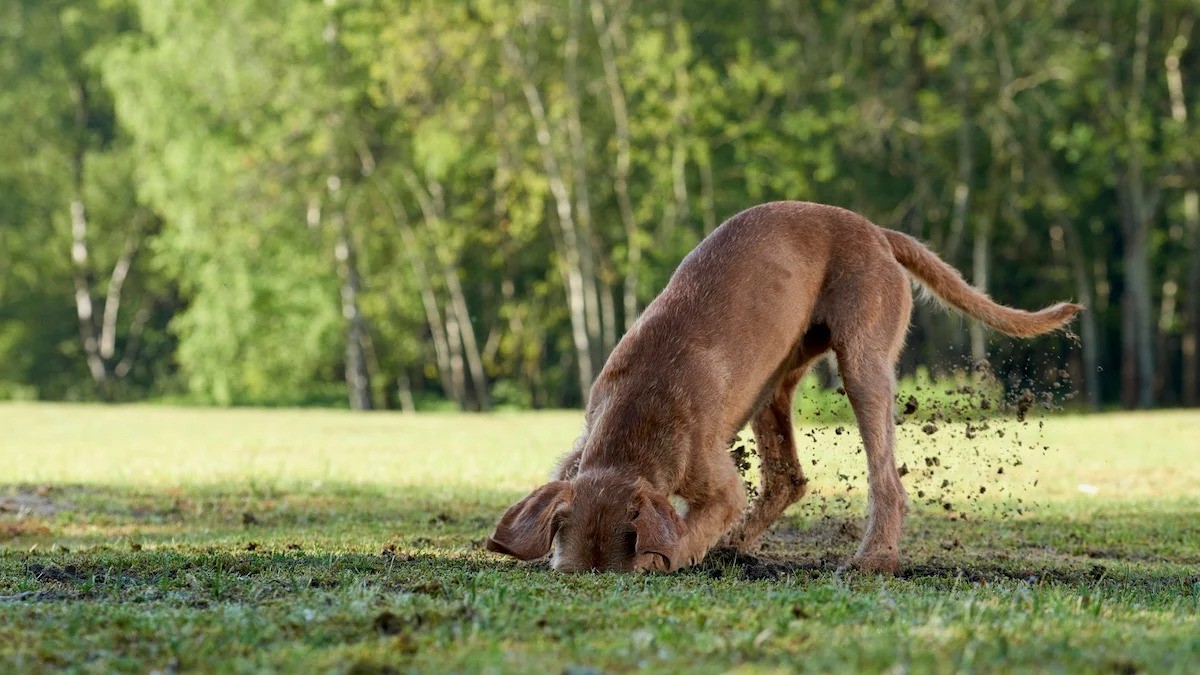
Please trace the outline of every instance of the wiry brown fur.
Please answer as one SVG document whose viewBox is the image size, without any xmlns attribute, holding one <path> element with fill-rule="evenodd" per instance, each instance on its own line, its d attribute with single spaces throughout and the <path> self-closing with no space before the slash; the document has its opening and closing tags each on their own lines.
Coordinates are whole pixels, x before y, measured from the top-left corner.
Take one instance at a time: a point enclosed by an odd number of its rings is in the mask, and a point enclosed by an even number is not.
<svg viewBox="0 0 1200 675">
<path fill-rule="evenodd" d="M 668 285 L 616 347 L 593 387 L 583 434 L 550 483 L 512 507 L 502 518 L 487 547 L 524 559 L 543 557 L 555 542 L 554 568 L 564 570 L 670 570 L 698 562 L 723 535 L 736 546 L 750 548 L 788 506 L 804 495 L 806 481 L 797 456 L 791 421 L 792 392 L 814 360 L 832 348 L 864 441 L 869 469 L 869 520 L 864 540 L 848 564 L 861 570 L 895 572 L 899 563 L 899 541 L 907 497 L 894 461 L 894 366 L 902 346 L 913 304 L 906 269 L 944 302 L 1004 333 L 1028 337 L 1062 327 L 1081 307 L 1066 302 L 1034 313 L 1002 307 L 966 283 L 958 273 L 910 236 L 882 229 L 844 209 L 811 203 L 777 202 L 750 208 L 725 222 L 684 259 Z M 730 440 L 749 420 L 756 438 L 764 474 L 760 496 L 734 531 L 746 502 L 740 478 L 726 449 Z M 665 499 L 673 494 L 688 504 L 682 523 Z"/>
</svg>

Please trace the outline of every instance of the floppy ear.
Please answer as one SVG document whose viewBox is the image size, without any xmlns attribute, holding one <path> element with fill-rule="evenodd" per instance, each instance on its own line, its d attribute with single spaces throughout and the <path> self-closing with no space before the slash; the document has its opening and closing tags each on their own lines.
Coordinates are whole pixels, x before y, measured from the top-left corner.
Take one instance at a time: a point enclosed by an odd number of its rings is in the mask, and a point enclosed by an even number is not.
<svg viewBox="0 0 1200 675">
<path fill-rule="evenodd" d="M 488 550 L 515 557 L 525 561 L 538 559 L 549 553 L 554 535 L 558 528 L 566 505 L 570 502 L 572 492 L 568 481 L 554 481 L 536 489 L 529 495 L 509 508 L 500 520 L 491 536 L 485 541 Z"/>
<path fill-rule="evenodd" d="M 652 554 L 662 557 L 668 570 L 674 570 L 681 536 L 686 530 L 686 526 L 666 497 L 648 488 L 643 487 L 638 489 L 634 502 L 635 512 L 632 519 L 632 525 L 636 534 L 635 553 L 639 555 Z"/>
</svg>

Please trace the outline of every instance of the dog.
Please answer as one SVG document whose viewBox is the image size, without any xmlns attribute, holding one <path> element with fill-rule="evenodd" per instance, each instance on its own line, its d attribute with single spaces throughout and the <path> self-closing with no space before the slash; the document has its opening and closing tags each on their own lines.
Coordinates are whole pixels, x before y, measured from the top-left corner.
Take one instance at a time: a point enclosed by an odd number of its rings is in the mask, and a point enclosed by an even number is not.
<svg viewBox="0 0 1200 675">
<path fill-rule="evenodd" d="M 1082 307 L 1065 301 L 1033 313 L 998 305 L 913 237 L 877 226 L 851 211 L 822 204 L 788 201 L 756 205 L 728 219 L 684 258 L 668 284 L 614 349 L 592 387 L 582 435 L 546 483 L 508 509 L 485 544 L 489 550 L 524 560 L 542 559 L 553 550 L 551 568 L 562 571 L 672 571 L 698 563 L 718 541 L 749 551 L 786 508 L 805 494 L 807 480 L 799 462 L 790 415 L 794 388 L 817 358 L 832 349 L 862 437 L 868 464 L 868 524 L 860 546 L 845 566 L 865 572 L 894 573 L 899 570 L 901 529 L 908 502 L 894 459 L 895 367 L 909 323 L 913 303 L 910 275 L 941 301 L 999 332 L 1016 337 L 1030 337 L 1063 328 Z M 727 448 L 747 422 L 751 424 L 761 465 L 761 492 L 748 512 L 744 487 Z M 680 499 L 687 506 L 681 518 L 669 498 Z"/>
</svg>

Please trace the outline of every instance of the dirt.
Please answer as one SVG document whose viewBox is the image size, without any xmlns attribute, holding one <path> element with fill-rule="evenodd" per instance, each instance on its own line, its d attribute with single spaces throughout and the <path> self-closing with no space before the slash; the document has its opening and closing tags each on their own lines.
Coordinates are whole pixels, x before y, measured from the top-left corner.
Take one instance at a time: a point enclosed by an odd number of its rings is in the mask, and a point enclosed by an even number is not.
<svg viewBox="0 0 1200 675">
<path fill-rule="evenodd" d="M 52 534 L 51 528 L 45 523 L 45 519 L 75 508 L 74 504 L 64 497 L 64 488 L 46 485 L 17 487 L 14 492 L 0 496 L 0 542 L 25 537 L 44 537 Z"/>
<path fill-rule="evenodd" d="M 85 570 L 73 564 L 62 566 L 52 563 L 44 564 L 32 563 L 27 566 L 28 572 L 34 575 L 37 580 L 44 582 L 48 581 L 75 584 L 85 580 L 88 576 Z"/>
<path fill-rule="evenodd" d="M 721 548 L 710 551 L 704 562 L 688 572 L 704 575 L 713 578 L 724 578 L 732 569 L 739 579 L 748 581 L 775 580 L 796 574 L 795 563 L 752 554 L 742 553 L 730 548 Z"/>
<path fill-rule="evenodd" d="M 0 541 L 15 539 L 19 537 L 39 537 L 48 536 L 53 533 L 48 526 L 36 519 L 21 519 L 14 523 L 0 523 Z"/>
<path fill-rule="evenodd" d="M 834 570 L 853 551 L 862 535 L 861 526 L 857 520 L 830 517 L 808 527 L 798 528 L 782 523 L 766 533 L 760 550 L 753 553 L 744 553 L 732 548 L 718 548 L 711 551 L 695 572 L 719 579 L 732 571 L 742 580 L 776 580 L 786 576 Z"/>
<path fill-rule="evenodd" d="M 1023 465 L 1031 452 L 1047 452 L 1052 449 L 1042 442 L 1044 412 L 1057 409 L 1057 401 L 1070 399 L 1071 384 L 1066 373 L 1057 367 L 1041 370 L 1060 379 L 1036 391 L 1014 379 L 1001 383 L 987 363 L 971 364 L 953 375 L 962 383 L 950 388 L 915 387 L 914 392 L 896 397 L 897 449 L 901 464 L 899 472 L 914 503 L 934 508 L 948 521 L 1019 518 L 1039 508 L 1036 500 L 1027 495 L 1036 494 L 1038 475 L 1008 470 Z M 834 523 L 846 518 L 864 521 L 862 497 L 866 486 L 865 465 L 862 470 L 831 472 L 812 471 L 809 495 L 793 507 L 801 513 Z M 849 412 L 848 399 L 841 397 L 814 417 L 819 423 L 797 427 L 801 458 L 806 454 L 805 444 L 819 452 L 863 451 L 854 427 L 819 424 L 821 419 L 844 419 Z M 785 532 L 776 543 L 768 541 L 762 555 L 751 560 L 741 555 L 751 575 L 776 574 L 782 563 L 770 557 L 780 552 L 811 551 L 820 556 L 825 547 L 819 540 L 840 524 L 824 525 L 824 535 Z M 755 462 L 752 445 L 735 447 L 735 460 L 744 477 Z M 981 445 L 971 441 L 985 436 L 1003 440 L 1003 445 Z M 807 463 L 815 467 L 822 463 L 814 456 Z M 1024 366 L 1030 372 L 1036 369 L 1032 363 Z M 966 480 L 950 477 L 954 471 Z M 1007 497 L 1021 491 L 1022 498 Z M 857 541 L 846 542 L 847 550 Z M 829 567 L 841 561 L 831 559 Z"/>
<path fill-rule="evenodd" d="M 748 501 L 752 502 L 758 495 L 758 489 L 754 482 L 748 479 L 748 475 L 754 465 L 753 459 L 755 453 L 751 448 L 754 443 L 754 438 L 743 442 L 735 438 L 729 449 L 731 457 L 741 476 L 746 493 Z"/>
<path fill-rule="evenodd" d="M 376 616 L 373 621 L 373 627 L 378 634 L 383 635 L 396 635 L 406 631 L 415 626 L 413 621 L 399 616 L 389 611 L 384 611 Z M 415 622 L 416 626 L 420 626 L 420 619 L 418 615 Z"/>
<path fill-rule="evenodd" d="M 1102 565 L 1094 565 L 1086 568 L 1060 567 L 1033 564 L 1009 566 L 976 560 L 957 562 L 933 558 L 917 563 L 903 563 L 896 577 L 902 579 L 960 579 L 972 583 L 984 583 L 1007 580 L 1030 583 L 1049 582 L 1078 585 L 1094 583 L 1108 575 L 1108 568 Z M 714 550 L 696 572 L 715 578 L 723 578 L 731 572 L 744 581 L 775 581 L 791 577 L 815 578 L 827 574 L 839 572 L 847 556 L 825 555 L 817 558 L 789 559 L 757 554 L 738 553 L 727 549 Z M 957 540 L 942 543 L 942 548 L 947 551 L 961 548 Z"/>
<path fill-rule="evenodd" d="M 742 581 L 774 581 L 786 578 L 813 578 L 839 572 L 853 550 L 858 538 L 858 525 L 844 521 L 830 523 L 808 532 L 784 529 L 777 541 L 787 541 L 788 548 L 746 553 L 727 548 L 713 549 L 702 564 L 688 572 L 715 578 L 725 578 L 731 575 Z M 919 561 L 904 561 L 896 577 L 902 579 L 959 579 L 971 583 L 987 583 L 999 581 L 1018 581 L 1032 584 L 1049 583 L 1091 586 L 1104 579 L 1123 579 L 1125 572 L 1098 562 L 1080 564 L 1078 559 L 1020 561 L 1011 559 L 979 558 L 962 559 L 963 544 L 957 539 L 940 541 L 940 548 L 960 557 L 947 559 L 932 555 Z M 1144 582 L 1157 584 L 1180 581 L 1194 583 L 1193 577 L 1179 579 L 1169 576 Z"/>
<path fill-rule="evenodd" d="M 33 516 L 43 517 L 74 509 L 74 503 L 64 498 L 65 489 L 60 487 L 45 485 L 20 487 L 12 494 L 0 495 L 0 515 L 14 515 L 18 518 Z"/>
<path fill-rule="evenodd" d="M 1004 500 L 1004 494 L 1018 487 L 1006 468 L 1021 467 L 1030 452 L 1051 450 L 1042 441 L 1043 412 L 1057 409 L 1057 401 L 1069 399 L 1071 386 L 1067 372 L 1053 368 L 1059 379 L 1039 393 L 1014 381 L 1000 383 L 987 363 L 974 364 L 955 376 L 972 382 L 936 392 L 918 386 L 915 393 L 898 397 L 896 419 L 901 452 L 909 459 L 899 470 L 913 500 L 935 508 L 949 521 L 1019 517 L 1038 507 L 1030 498 Z M 820 516 L 817 526 L 800 531 L 781 521 L 767 536 L 761 549 L 752 555 L 724 549 L 713 551 L 697 572 L 720 577 L 731 573 L 742 579 L 776 579 L 787 575 L 824 573 L 836 570 L 851 555 L 861 536 L 861 491 L 865 486 L 865 473 L 822 475 L 818 472 L 811 477 L 818 490 L 795 506 L 804 513 Z M 901 577 L 959 577 L 981 581 L 998 578 L 1029 580 L 1086 581 L 1094 571 L 1032 565 L 1014 566 L 987 560 L 940 561 L 935 558 L 904 566 Z M 800 425 L 799 434 L 818 446 L 838 447 L 849 433 L 852 448 L 861 453 L 861 445 L 850 429 Z M 1006 447 L 984 454 L 972 440 L 986 434 L 1005 440 Z M 735 461 L 744 476 L 752 464 L 752 449 L 742 445 L 734 449 Z M 945 472 L 957 466 L 975 471 L 977 480 L 951 480 Z M 962 543 L 950 537 L 937 543 L 942 550 L 962 556 Z M 833 408 L 816 416 L 837 418 L 847 410 Z M 968 442 L 947 444 L 933 439 L 946 436 Z M 1037 475 L 1020 488 L 1038 488 Z M 848 406 L 844 397 L 834 406 Z"/>
<path fill-rule="evenodd" d="M 863 534 L 859 519 L 855 519 L 828 517 L 809 527 L 801 528 L 792 526 L 786 523 L 781 523 L 764 535 L 763 550 L 772 552 L 783 551 L 822 550 L 856 545 Z"/>
<path fill-rule="evenodd" d="M 1034 394 L 1030 389 L 1025 389 L 1018 398 L 1016 402 L 1017 419 L 1021 422 L 1024 422 L 1029 411 L 1036 401 Z"/>
</svg>

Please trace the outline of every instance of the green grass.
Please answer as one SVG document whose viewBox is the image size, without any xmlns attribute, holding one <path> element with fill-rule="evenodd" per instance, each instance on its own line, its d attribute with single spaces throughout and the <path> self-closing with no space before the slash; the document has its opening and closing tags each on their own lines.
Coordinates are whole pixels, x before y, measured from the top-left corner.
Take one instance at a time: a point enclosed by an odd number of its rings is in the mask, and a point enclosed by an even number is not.
<svg viewBox="0 0 1200 675">
<path fill-rule="evenodd" d="M 812 481 L 810 496 L 790 510 L 760 557 L 714 556 L 701 568 L 669 576 L 557 575 L 541 565 L 516 563 L 482 551 L 480 543 L 504 508 L 540 481 L 580 428 L 580 413 L 363 415 L 332 411 L 234 410 L 8 404 L 0 413 L 0 671 L 323 671 L 346 672 L 436 671 L 589 672 L 641 669 L 678 672 L 903 671 L 1195 672 L 1200 651 L 1200 412 L 994 420 L 967 440 L 965 422 L 947 421 L 925 404 L 900 427 L 900 457 L 913 504 L 905 540 L 905 572 L 898 578 L 835 574 L 835 567 L 854 549 L 864 509 L 863 459 L 850 426 L 800 427 L 801 455 Z M 920 430 L 932 417 L 936 432 Z"/>
</svg>

